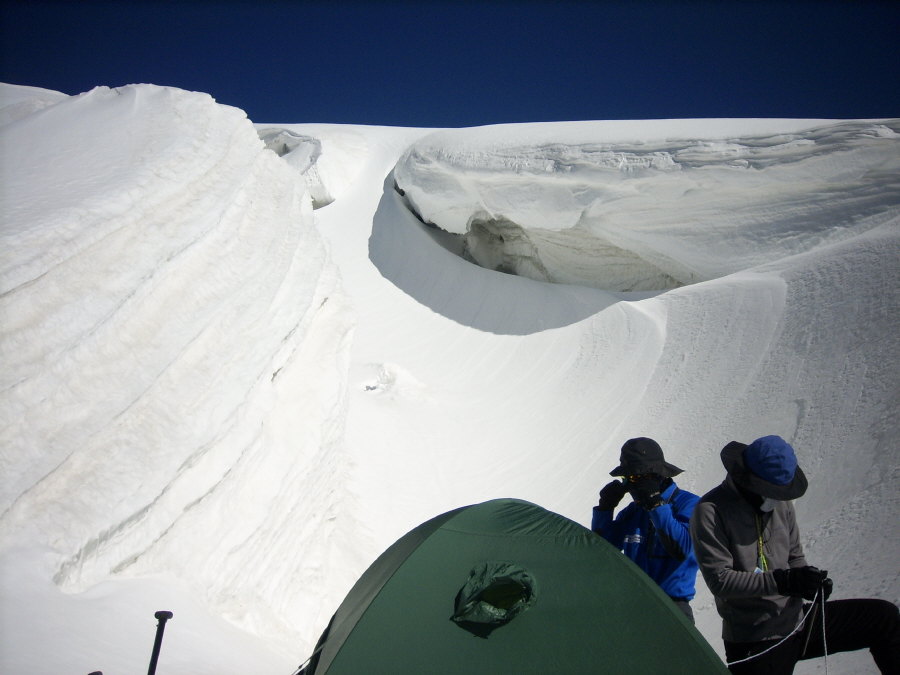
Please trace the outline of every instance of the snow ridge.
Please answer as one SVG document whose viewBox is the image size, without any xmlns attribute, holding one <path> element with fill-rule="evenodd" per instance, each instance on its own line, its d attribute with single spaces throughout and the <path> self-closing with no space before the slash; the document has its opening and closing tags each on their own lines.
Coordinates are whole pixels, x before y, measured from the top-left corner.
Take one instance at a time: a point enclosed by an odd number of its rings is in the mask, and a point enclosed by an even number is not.
<svg viewBox="0 0 900 675">
<path fill-rule="evenodd" d="M 580 124 L 584 139 L 577 143 L 545 142 L 537 146 L 464 130 L 440 131 L 412 145 L 393 170 L 397 188 L 418 218 L 462 238 L 461 255 L 485 267 L 542 281 L 582 284 L 613 291 L 662 290 L 704 281 L 855 235 L 893 219 L 900 211 L 900 140 L 898 120 L 872 121 L 821 122 L 793 133 L 708 140 L 681 138 L 619 142 L 604 139 L 608 126 Z M 571 133 L 571 124 L 545 125 L 544 137 L 558 128 L 560 139 Z"/>
<path fill-rule="evenodd" d="M 172 573 L 201 587 L 210 603 L 251 630 L 296 635 L 315 629 L 284 618 L 309 602 L 296 599 L 308 586 L 294 584 L 294 572 L 311 549 L 306 539 L 280 536 L 288 513 L 297 518 L 325 550 L 313 557 L 315 574 L 342 546 L 330 523 L 349 498 L 343 492 L 344 453 L 341 448 L 348 349 L 352 326 L 336 271 L 313 223 L 311 200 L 301 176 L 265 148 L 242 111 L 215 104 L 209 96 L 149 86 L 99 88 L 4 126 L 4 146 L 17 161 L 4 163 L 4 206 L 0 351 L 4 364 L 0 392 L 0 537 L 11 542 L 40 536 L 59 556 L 53 580 L 66 592 L 79 593 L 111 577 Z"/>
</svg>

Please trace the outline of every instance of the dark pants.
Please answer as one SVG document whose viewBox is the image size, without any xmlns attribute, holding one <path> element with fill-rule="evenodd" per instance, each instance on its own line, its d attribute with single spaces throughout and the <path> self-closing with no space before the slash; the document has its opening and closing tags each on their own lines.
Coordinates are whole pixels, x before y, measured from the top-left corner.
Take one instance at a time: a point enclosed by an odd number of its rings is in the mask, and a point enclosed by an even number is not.
<svg viewBox="0 0 900 675">
<path fill-rule="evenodd" d="M 683 612 L 687 618 L 691 621 L 692 624 L 695 623 L 693 612 L 688 600 L 684 599 L 676 598 L 671 598 L 681 612 Z"/>
<path fill-rule="evenodd" d="M 875 599 L 834 600 L 825 604 L 825 641 L 828 654 L 870 648 L 874 660 L 881 672 L 891 675 L 900 675 L 900 613 L 893 603 Z M 820 657 L 825 654 L 821 620 L 821 608 L 817 607 L 807 621 L 807 629 L 799 632 L 771 651 L 747 662 L 730 666 L 729 670 L 735 675 L 791 675 L 797 661 Z M 776 644 L 778 640 L 747 643 L 725 642 L 726 659 L 730 663 L 757 654 Z M 804 653 L 807 634 L 809 639 Z"/>
</svg>

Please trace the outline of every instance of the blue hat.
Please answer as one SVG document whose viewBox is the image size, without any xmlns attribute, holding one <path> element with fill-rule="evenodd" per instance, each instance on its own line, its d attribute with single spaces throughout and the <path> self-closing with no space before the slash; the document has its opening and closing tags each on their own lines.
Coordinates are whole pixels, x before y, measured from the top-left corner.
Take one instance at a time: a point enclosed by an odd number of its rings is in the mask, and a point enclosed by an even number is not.
<svg viewBox="0 0 900 675">
<path fill-rule="evenodd" d="M 771 435 L 758 438 L 749 445 L 737 442 L 731 442 L 722 450 L 721 457 L 728 472 L 738 484 L 756 494 L 778 500 L 790 500 L 802 496 L 807 488 L 807 479 L 799 466 L 792 446 L 779 436 Z"/>
<path fill-rule="evenodd" d="M 745 466 L 758 477 L 779 486 L 787 485 L 793 480 L 797 466 L 797 461 L 793 448 L 779 436 L 771 435 L 754 440 L 743 452 Z"/>
</svg>

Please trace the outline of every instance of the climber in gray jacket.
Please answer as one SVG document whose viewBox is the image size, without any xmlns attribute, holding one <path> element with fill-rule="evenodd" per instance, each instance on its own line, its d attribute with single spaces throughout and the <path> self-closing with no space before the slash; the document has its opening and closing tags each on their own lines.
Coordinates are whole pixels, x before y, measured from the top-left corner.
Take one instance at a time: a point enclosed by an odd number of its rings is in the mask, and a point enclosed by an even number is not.
<svg viewBox="0 0 900 675">
<path fill-rule="evenodd" d="M 789 675 L 798 660 L 818 657 L 828 653 L 869 648 L 882 673 L 900 673 L 900 615 L 895 604 L 874 598 L 825 602 L 833 587 L 827 573 L 807 564 L 804 556 L 791 500 L 804 495 L 808 482 L 797 462 L 793 448 L 778 436 L 765 436 L 748 445 L 731 441 L 720 453 L 727 475 L 723 483 L 702 497 L 691 518 L 691 534 L 700 570 L 716 601 L 716 605 L 723 622 L 723 639 L 731 673 L 746 675 L 760 673 Z M 815 601 L 813 608 L 804 604 L 804 600 Z"/>
</svg>

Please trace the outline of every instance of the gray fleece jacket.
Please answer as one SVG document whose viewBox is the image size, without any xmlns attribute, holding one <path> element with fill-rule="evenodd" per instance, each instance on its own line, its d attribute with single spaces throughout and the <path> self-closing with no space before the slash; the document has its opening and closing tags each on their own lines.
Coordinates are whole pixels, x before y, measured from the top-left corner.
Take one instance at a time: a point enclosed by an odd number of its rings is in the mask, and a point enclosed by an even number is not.
<svg viewBox="0 0 900 675">
<path fill-rule="evenodd" d="M 732 642 L 752 642 L 783 637 L 793 631 L 801 619 L 803 599 L 779 595 L 772 570 L 807 565 L 800 543 L 792 502 L 778 502 L 773 512 L 761 514 L 743 498 L 729 475 L 723 483 L 703 496 L 693 511 L 690 526 L 695 554 L 702 574 L 715 599 L 718 611 L 723 620 L 723 639 Z M 757 515 L 761 520 L 763 549 L 768 562 L 768 572 L 758 572 Z"/>
</svg>

